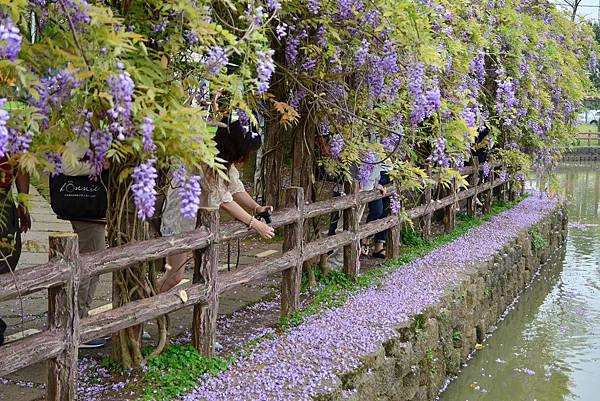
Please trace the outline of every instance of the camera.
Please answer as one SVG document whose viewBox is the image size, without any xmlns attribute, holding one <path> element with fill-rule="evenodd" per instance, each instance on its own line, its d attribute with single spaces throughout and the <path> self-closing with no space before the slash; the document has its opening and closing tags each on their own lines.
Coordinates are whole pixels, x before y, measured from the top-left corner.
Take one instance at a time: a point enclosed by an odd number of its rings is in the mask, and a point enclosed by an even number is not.
<svg viewBox="0 0 600 401">
<path fill-rule="evenodd" d="M 255 218 L 264 220 L 266 224 L 271 224 L 272 221 L 271 216 L 271 212 L 268 210 L 264 211 L 264 212 L 256 214 Z"/>
</svg>

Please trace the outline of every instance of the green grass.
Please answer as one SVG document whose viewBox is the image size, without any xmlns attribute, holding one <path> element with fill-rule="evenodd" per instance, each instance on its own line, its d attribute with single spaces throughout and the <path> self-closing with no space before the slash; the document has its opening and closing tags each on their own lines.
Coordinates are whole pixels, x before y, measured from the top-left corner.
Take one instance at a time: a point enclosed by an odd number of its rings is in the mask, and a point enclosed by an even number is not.
<svg viewBox="0 0 600 401">
<path fill-rule="evenodd" d="M 354 283 L 341 272 L 332 272 L 327 275 L 323 276 L 317 268 L 316 278 L 321 285 L 305 309 L 290 314 L 280 319 L 280 329 L 285 330 L 299 325 L 308 317 L 326 309 L 340 307 L 345 303 L 349 295 L 374 286 L 379 286 L 388 274 L 415 260 L 439 247 L 452 241 L 463 235 L 469 230 L 480 225 L 495 216 L 513 207 L 525 198 L 512 202 L 498 202 L 493 205 L 489 214 L 482 216 L 472 217 L 462 214 L 457 214 L 457 224 L 455 229 L 430 240 L 425 240 L 413 230 L 404 227 L 401 235 L 403 244 L 400 257 L 394 260 L 388 261 L 382 266 L 373 269 L 358 277 Z"/>
<path fill-rule="evenodd" d="M 184 395 L 188 392 L 197 384 L 198 378 L 205 374 L 215 375 L 227 369 L 235 359 L 211 358 L 204 358 L 192 345 L 170 345 L 160 356 L 148 360 L 140 381 L 134 385 L 142 395 L 140 399 L 146 401 L 168 401 Z M 151 352 L 151 348 L 147 348 L 143 351 L 146 355 Z"/>
<path fill-rule="evenodd" d="M 583 133 L 594 132 L 598 132 L 598 125 L 596 124 L 581 124 L 577 126 L 577 131 Z"/>
</svg>

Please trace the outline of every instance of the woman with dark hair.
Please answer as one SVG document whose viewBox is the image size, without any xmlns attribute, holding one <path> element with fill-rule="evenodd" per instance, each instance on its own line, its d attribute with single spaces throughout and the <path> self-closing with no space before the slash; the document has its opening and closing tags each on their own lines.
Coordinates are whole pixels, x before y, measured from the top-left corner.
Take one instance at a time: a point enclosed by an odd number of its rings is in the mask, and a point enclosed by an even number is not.
<svg viewBox="0 0 600 401">
<path fill-rule="evenodd" d="M 264 238 L 271 239 L 274 235 L 274 229 L 265 223 L 255 218 L 255 216 L 273 210 L 273 206 L 261 206 L 246 192 L 235 165 L 245 162 L 253 151 L 257 150 L 261 145 L 260 136 L 242 126 L 239 121 L 230 122 L 226 121 L 227 126 L 218 128 L 215 138 L 218 151 L 217 157 L 224 161 L 228 179 L 224 179 L 218 172 L 205 165 L 202 170 L 200 205 L 204 207 L 219 207 L 235 218 L 254 230 Z M 163 213 L 161 229 L 163 236 L 168 236 L 195 229 L 195 219 L 185 219 L 181 214 L 179 209 L 180 203 L 178 192 L 173 188 L 168 195 L 165 209 Z M 158 290 L 162 292 L 167 291 L 183 280 L 184 266 L 188 259 L 187 254 L 177 254 L 167 258 L 167 272 L 158 280 Z M 246 211 L 251 209 L 252 215 Z"/>
</svg>

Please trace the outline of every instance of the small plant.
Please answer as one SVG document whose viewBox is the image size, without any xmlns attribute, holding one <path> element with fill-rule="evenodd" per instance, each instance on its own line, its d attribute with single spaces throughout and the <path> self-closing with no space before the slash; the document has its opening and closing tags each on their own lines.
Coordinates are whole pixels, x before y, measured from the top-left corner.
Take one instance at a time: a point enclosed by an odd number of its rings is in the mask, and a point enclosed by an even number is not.
<svg viewBox="0 0 600 401">
<path fill-rule="evenodd" d="M 454 329 L 452 335 L 452 341 L 455 348 L 457 348 L 459 347 L 462 340 L 462 332 L 458 330 Z"/>
<path fill-rule="evenodd" d="M 412 246 L 421 246 L 428 241 L 424 240 L 414 229 L 404 226 L 402 227 L 401 233 L 401 237 L 403 245 Z"/>
<path fill-rule="evenodd" d="M 546 246 L 546 242 L 540 231 L 538 227 L 531 229 L 529 233 L 534 250 L 538 250 Z"/>
<path fill-rule="evenodd" d="M 485 288 L 484 292 L 484 296 L 487 298 L 491 298 L 491 297 L 493 293 L 493 292 L 492 288 L 488 287 L 486 288 Z"/>
<path fill-rule="evenodd" d="M 99 364 L 100 367 L 105 369 L 112 373 L 122 373 L 126 370 L 121 364 L 116 361 L 110 356 L 104 356 L 101 360 Z"/>
<path fill-rule="evenodd" d="M 143 393 L 142 400 L 148 400 L 165 401 L 174 399 L 184 394 L 196 385 L 198 377 L 206 374 L 215 375 L 227 369 L 234 360 L 217 358 L 206 358 L 199 354 L 192 345 L 172 345 L 162 354 L 155 358 L 149 359 L 145 368 L 143 378 L 139 385 Z M 152 349 L 144 348 L 144 354 L 148 354 Z"/>
<path fill-rule="evenodd" d="M 437 373 L 437 369 L 434 363 L 438 360 L 435 356 L 434 350 L 430 348 L 429 347 L 426 351 L 426 362 L 429 367 L 429 370 L 432 375 L 434 375 Z"/>
<path fill-rule="evenodd" d="M 420 333 L 423 329 L 425 325 L 425 317 L 423 314 L 419 314 L 414 317 L 414 330 L 416 334 Z"/>
</svg>

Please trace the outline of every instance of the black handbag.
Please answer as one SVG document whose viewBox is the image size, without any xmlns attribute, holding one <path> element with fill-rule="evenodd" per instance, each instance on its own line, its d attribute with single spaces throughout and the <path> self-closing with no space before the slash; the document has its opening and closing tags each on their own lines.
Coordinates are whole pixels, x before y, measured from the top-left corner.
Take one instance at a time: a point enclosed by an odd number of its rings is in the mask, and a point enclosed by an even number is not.
<svg viewBox="0 0 600 401">
<path fill-rule="evenodd" d="M 50 187 L 51 209 L 61 218 L 70 220 L 85 219 L 105 219 L 108 203 L 105 183 L 108 182 L 108 172 L 104 171 L 101 176 L 95 178 L 88 176 L 69 176 L 60 174 L 50 178 Z"/>
</svg>

